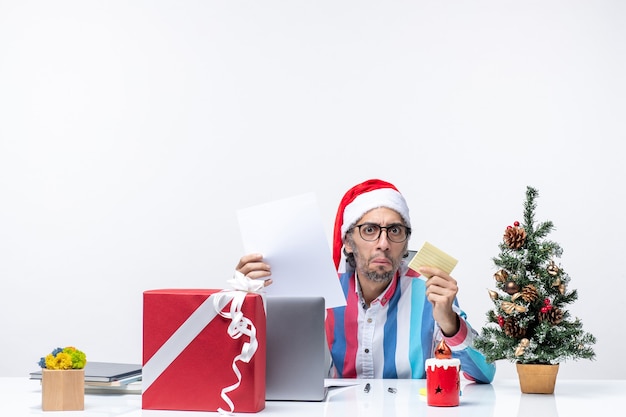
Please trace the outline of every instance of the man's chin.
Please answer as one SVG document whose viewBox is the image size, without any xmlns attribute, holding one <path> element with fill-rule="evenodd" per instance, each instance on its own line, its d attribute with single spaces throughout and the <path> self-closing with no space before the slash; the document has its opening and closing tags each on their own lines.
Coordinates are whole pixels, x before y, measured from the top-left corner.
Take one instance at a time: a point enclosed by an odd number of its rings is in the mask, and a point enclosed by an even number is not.
<svg viewBox="0 0 626 417">
<path fill-rule="evenodd" d="M 366 273 L 366 278 L 371 281 L 379 283 L 382 282 L 387 282 L 391 280 L 393 276 L 392 272 L 391 271 L 387 271 L 383 268 L 379 268 L 382 270 L 372 271 L 370 271 L 367 275 Z"/>
</svg>

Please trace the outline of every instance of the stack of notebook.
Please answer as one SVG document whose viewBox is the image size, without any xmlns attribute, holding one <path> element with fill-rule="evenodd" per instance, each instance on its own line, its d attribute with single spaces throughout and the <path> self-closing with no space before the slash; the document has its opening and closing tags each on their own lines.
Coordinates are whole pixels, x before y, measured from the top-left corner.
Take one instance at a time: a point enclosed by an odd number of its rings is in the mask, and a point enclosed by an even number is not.
<svg viewBox="0 0 626 417">
<path fill-rule="evenodd" d="M 115 363 L 107 362 L 92 362 L 88 361 L 85 367 L 85 389 L 88 390 L 121 390 L 128 392 L 135 390 L 140 390 L 140 383 L 142 375 L 142 366 L 139 364 Z M 42 371 L 30 372 L 30 379 L 40 380 L 42 377 Z"/>
</svg>

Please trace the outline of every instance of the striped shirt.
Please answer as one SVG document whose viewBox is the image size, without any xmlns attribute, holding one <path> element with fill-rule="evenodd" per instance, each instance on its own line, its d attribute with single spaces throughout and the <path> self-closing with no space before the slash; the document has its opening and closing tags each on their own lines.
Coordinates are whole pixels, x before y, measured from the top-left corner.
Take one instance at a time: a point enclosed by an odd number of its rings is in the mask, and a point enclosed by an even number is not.
<svg viewBox="0 0 626 417">
<path fill-rule="evenodd" d="M 347 302 L 345 306 L 328 309 L 326 321 L 326 331 L 333 363 L 332 376 L 339 378 L 425 378 L 425 360 L 433 356 L 435 346 L 443 337 L 455 356 L 460 359 L 462 372 L 467 379 L 482 383 L 491 383 L 495 373 L 495 364 L 486 362 L 483 355 L 471 346 L 476 333 L 467 322 L 455 299 L 454 308 L 460 318 L 460 328 L 456 335 L 449 337 L 444 336 L 432 316 L 432 305 L 426 298 L 425 281 L 416 278 L 416 273 L 404 267 L 405 273 L 396 275 L 385 291 L 367 307 L 362 299 L 354 271 L 343 273 L 339 277 Z"/>
</svg>

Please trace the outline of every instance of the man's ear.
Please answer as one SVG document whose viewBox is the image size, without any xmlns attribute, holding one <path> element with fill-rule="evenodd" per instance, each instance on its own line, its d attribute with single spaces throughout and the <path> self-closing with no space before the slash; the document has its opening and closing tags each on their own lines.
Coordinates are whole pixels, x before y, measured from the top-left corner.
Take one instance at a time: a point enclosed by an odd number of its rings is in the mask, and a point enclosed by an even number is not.
<svg viewBox="0 0 626 417">
<path fill-rule="evenodd" d="M 343 251 L 346 256 L 349 254 L 353 253 L 353 250 L 348 240 L 345 240 L 344 242 L 344 246 Z"/>
</svg>

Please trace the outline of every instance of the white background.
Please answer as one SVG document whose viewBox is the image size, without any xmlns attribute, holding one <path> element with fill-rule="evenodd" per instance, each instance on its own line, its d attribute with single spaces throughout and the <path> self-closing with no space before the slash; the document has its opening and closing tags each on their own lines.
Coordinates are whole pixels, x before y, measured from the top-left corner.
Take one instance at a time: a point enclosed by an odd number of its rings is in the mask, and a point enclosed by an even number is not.
<svg viewBox="0 0 626 417">
<path fill-rule="evenodd" d="M 623 142 L 626 137 L 626 3 L 618 0 L 467 1 L 267 0 L 243 1 L 0 1 L 0 318 L 2 325 L 0 376 L 24 376 L 36 368 L 37 360 L 57 346 L 74 345 L 87 352 L 89 360 L 141 362 L 142 290 L 161 288 L 224 288 L 243 250 L 236 215 L 238 209 L 315 191 L 329 241 L 337 203 L 348 187 L 373 176 L 393 182 L 410 202 L 414 231 L 410 247 L 417 249 L 426 239 L 460 260 L 454 274 L 460 285 L 460 301 L 474 327 L 480 328 L 491 305 L 487 290 L 494 287 L 492 258 L 506 226 L 522 218 L 526 185 L 539 189 L 537 220 L 553 220 L 557 229 L 549 236 L 565 249 L 561 262 L 580 298 L 569 309 L 598 340 L 595 359 L 562 363 L 561 378 L 623 378 L 624 302 L 625 203 Z M 496 378 L 515 377 L 513 364 L 499 361 Z"/>
</svg>

